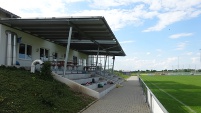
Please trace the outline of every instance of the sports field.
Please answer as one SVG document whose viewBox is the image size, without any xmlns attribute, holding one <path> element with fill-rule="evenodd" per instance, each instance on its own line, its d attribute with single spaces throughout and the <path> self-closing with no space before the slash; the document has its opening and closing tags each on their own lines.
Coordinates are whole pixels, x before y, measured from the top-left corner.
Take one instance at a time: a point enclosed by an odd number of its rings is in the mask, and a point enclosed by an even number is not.
<svg viewBox="0 0 201 113">
<path fill-rule="evenodd" d="M 166 76 L 162 75 L 160 76 L 140 76 L 147 85 L 152 91 L 158 99 L 163 105 L 167 110 L 170 113 L 201 113 L 201 76 L 196 75 L 182 76 L 175 75 L 171 76 Z"/>
</svg>

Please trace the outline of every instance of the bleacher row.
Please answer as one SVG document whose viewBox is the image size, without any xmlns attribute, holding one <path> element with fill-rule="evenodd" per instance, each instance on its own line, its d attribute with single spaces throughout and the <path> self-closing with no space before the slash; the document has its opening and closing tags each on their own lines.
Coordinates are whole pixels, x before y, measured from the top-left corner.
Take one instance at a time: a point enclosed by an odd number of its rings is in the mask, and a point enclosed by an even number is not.
<svg viewBox="0 0 201 113">
<path fill-rule="evenodd" d="M 100 93 L 104 91 L 104 90 L 111 89 L 109 90 L 113 89 L 110 87 L 114 87 L 114 85 L 118 84 L 124 81 L 123 80 L 123 79 L 115 75 L 109 73 L 105 73 L 101 72 L 97 73 L 93 72 L 85 74 L 79 73 L 69 73 L 67 71 L 65 76 L 63 76 L 63 77 L 73 81 L 86 87 L 96 91 Z M 60 75 L 62 75 L 62 73 L 64 72 L 60 71 L 55 72 Z"/>
</svg>

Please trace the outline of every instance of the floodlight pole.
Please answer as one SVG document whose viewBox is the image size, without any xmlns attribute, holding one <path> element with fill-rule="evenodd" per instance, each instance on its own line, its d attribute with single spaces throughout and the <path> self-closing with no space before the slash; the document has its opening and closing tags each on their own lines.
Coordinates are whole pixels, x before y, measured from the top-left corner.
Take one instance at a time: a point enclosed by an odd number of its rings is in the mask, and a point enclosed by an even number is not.
<svg viewBox="0 0 201 113">
<path fill-rule="evenodd" d="M 179 55 L 178 57 L 178 75 L 179 73 Z"/>
<path fill-rule="evenodd" d="M 72 33 L 72 27 L 70 27 L 68 41 L 67 43 L 66 54 L 64 66 L 64 71 L 63 76 L 65 76 L 66 70 L 66 68 L 68 57 L 70 46 L 71 37 Z"/>
<path fill-rule="evenodd" d="M 200 51 L 200 67 L 201 65 L 201 49 L 199 49 Z"/>
</svg>

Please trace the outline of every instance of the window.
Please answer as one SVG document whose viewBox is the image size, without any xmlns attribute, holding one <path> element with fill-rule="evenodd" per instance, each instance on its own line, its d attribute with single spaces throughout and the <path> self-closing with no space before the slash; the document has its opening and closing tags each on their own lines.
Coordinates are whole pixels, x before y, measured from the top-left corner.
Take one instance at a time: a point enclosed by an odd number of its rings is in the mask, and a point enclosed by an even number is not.
<svg viewBox="0 0 201 113">
<path fill-rule="evenodd" d="M 49 55 L 49 50 L 41 48 L 40 49 L 40 59 L 43 61 L 48 61 Z"/>
<path fill-rule="evenodd" d="M 73 64 L 76 65 L 77 65 L 77 57 L 75 56 L 73 56 Z"/>
<path fill-rule="evenodd" d="M 53 56 L 53 59 L 57 59 L 58 53 L 55 52 Z"/>
<path fill-rule="evenodd" d="M 31 60 L 32 58 L 32 46 L 30 45 L 28 45 L 21 43 L 19 47 L 19 58 L 22 59 L 26 59 Z"/>
<path fill-rule="evenodd" d="M 78 65 L 83 65 L 83 63 L 82 59 L 79 59 L 78 61 Z"/>
</svg>

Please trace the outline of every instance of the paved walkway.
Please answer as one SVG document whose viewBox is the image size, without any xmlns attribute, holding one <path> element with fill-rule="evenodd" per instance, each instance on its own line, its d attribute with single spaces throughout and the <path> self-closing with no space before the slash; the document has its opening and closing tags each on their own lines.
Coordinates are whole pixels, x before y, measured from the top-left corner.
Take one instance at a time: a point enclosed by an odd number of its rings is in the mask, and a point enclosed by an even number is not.
<svg viewBox="0 0 201 113">
<path fill-rule="evenodd" d="M 82 112 L 85 113 L 151 113 L 147 103 L 145 103 L 145 99 L 143 93 L 142 95 L 142 90 L 139 84 L 138 79 L 136 76 L 132 76 L 128 79 L 129 80 L 122 83 L 123 87 L 117 88 L 116 88 L 111 91 L 105 96 L 92 105 L 87 109 L 84 111 Z"/>
</svg>

